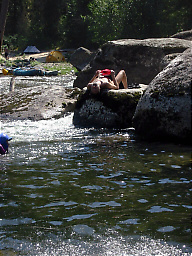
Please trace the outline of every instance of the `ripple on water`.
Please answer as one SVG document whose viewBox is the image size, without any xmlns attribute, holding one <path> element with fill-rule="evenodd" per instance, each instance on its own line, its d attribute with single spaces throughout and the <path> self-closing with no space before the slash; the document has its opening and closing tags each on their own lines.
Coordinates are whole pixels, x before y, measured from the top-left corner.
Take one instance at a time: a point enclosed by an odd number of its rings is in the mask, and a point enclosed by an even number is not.
<svg viewBox="0 0 192 256">
<path fill-rule="evenodd" d="M 49 221 L 50 224 L 56 226 L 60 226 L 64 223 L 61 221 Z"/>
<path fill-rule="evenodd" d="M 37 208 L 45 208 L 50 207 L 65 206 L 65 207 L 77 205 L 77 203 L 72 201 L 67 202 L 63 201 L 59 201 L 57 202 L 53 202 L 42 206 L 32 207 L 36 209 Z"/>
<path fill-rule="evenodd" d="M 87 225 L 82 225 L 81 224 L 73 226 L 73 231 L 79 235 L 84 235 L 82 236 L 87 235 L 89 236 L 94 234 L 95 230 Z"/>
<path fill-rule="evenodd" d="M 171 209 L 159 206 L 152 206 L 148 211 L 147 209 L 148 212 L 153 213 L 167 212 L 171 212 L 174 210 Z"/>
<path fill-rule="evenodd" d="M 93 190 L 98 191 L 104 189 L 100 186 L 96 185 L 89 185 L 85 186 L 82 186 L 82 189 Z"/>
<path fill-rule="evenodd" d="M 140 224 L 138 223 L 139 219 L 126 219 L 128 220 L 120 221 L 119 224 L 124 224 L 133 225 Z"/>
<path fill-rule="evenodd" d="M 116 177 L 118 177 L 122 175 L 122 172 L 114 172 L 116 173 L 112 173 L 109 175 L 99 175 L 98 178 L 106 179 L 110 179 Z"/>
<path fill-rule="evenodd" d="M 177 228 L 175 228 L 172 226 L 164 226 L 166 227 L 162 227 L 156 230 L 159 232 L 165 233 L 166 232 L 171 232 L 176 229 Z"/>
<path fill-rule="evenodd" d="M 171 165 L 172 168 L 177 169 L 181 169 L 181 166 L 177 165 Z"/>
<path fill-rule="evenodd" d="M 31 224 L 37 222 L 31 218 L 17 218 L 15 219 L 0 219 L 0 227 L 3 226 L 13 226 L 18 225 Z"/>
<path fill-rule="evenodd" d="M 149 201 L 145 199 L 140 199 L 136 201 L 139 201 L 137 202 L 143 203 L 147 203 Z"/>
<path fill-rule="evenodd" d="M 120 207 L 121 205 L 121 204 L 114 201 L 109 201 L 107 202 L 95 202 L 91 204 L 88 204 L 89 207 L 94 208 L 107 207 L 105 206 L 116 207 Z"/>
<path fill-rule="evenodd" d="M 79 215 L 78 213 L 78 215 L 74 215 L 69 217 L 64 218 L 65 220 L 70 221 L 77 220 L 81 220 L 90 218 L 95 215 L 97 215 L 97 213 L 93 214 L 83 214 Z"/>
</svg>

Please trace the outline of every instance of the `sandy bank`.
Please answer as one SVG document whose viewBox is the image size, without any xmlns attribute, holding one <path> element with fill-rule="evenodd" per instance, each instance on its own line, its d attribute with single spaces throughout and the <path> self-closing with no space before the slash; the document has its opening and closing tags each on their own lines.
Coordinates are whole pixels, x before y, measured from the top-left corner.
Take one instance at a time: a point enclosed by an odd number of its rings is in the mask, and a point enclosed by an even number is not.
<svg viewBox="0 0 192 256">
<path fill-rule="evenodd" d="M 49 52 L 44 52 L 33 54 L 26 54 L 22 56 L 15 56 L 12 54 L 10 54 L 9 60 L 13 61 L 19 59 L 24 59 L 22 58 L 28 59 L 33 58 L 39 62 L 43 63 L 44 62 L 46 61 L 46 58 L 50 52 L 48 51 Z"/>
</svg>

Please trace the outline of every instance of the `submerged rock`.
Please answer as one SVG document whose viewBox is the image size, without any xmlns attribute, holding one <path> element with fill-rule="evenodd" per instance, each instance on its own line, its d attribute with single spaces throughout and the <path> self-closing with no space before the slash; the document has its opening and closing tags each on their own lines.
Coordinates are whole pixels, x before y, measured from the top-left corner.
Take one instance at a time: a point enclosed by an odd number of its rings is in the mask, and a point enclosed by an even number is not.
<svg viewBox="0 0 192 256">
<path fill-rule="evenodd" d="M 136 132 L 148 139 L 164 138 L 169 139 L 173 139 L 187 142 L 191 141 L 191 96 L 192 74 L 192 48 L 190 48 L 171 62 L 167 67 L 154 78 L 140 100 L 137 106 L 133 121 Z"/>
<path fill-rule="evenodd" d="M 78 99 L 74 113 L 73 124 L 85 127 L 96 127 L 119 128 L 123 128 L 132 126 L 132 118 L 134 114 L 137 104 L 140 98 L 147 86 L 145 85 L 140 85 L 139 88 L 130 89 L 108 90 L 103 90 L 101 94 L 95 96 L 91 94 L 86 90 L 82 96 Z"/>
</svg>

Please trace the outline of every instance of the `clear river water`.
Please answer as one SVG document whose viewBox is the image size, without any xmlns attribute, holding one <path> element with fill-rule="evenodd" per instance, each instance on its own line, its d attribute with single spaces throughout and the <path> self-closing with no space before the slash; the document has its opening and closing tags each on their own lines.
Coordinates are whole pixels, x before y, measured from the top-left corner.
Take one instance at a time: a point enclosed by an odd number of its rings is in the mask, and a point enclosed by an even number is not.
<svg viewBox="0 0 192 256">
<path fill-rule="evenodd" d="M 192 255 L 191 238 L 191 194 L 192 190 L 191 165 L 191 147 L 177 144 L 154 142 L 144 142 L 139 140 L 132 129 L 116 130 L 88 128 L 78 128 L 73 125 L 73 113 L 58 119 L 35 121 L 7 120 L 1 122 L 1 130 L 13 138 L 10 144 L 10 153 L 0 158 L 0 255 L 68 255 L 72 256 L 89 255 L 115 256 L 136 255 Z"/>
</svg>

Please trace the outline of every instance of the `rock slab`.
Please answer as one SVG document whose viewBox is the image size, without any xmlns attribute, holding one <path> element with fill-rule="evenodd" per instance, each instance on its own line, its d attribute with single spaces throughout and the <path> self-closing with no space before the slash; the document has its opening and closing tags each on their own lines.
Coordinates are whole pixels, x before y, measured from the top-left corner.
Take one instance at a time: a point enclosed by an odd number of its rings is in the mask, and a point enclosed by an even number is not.
<svg viewBox="0 0 192 256">
<path fill-rule="evenodd" d="M 145 85 L 140 85 L 139 88 L 131 89 L 109 90 L 105 90 L 99 95 L 94 96 L 94 95 L 89 94 L 85 87 L 85 92 L 77 101 L 74 113 L 73 124 L 85 127 L 114 128 L 124 128 L 132 126 L 132 119 L 138 102 L 140 98 L 147 86 Z"/>
</svg>

